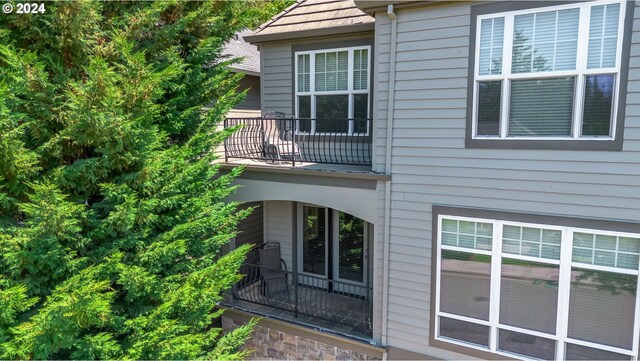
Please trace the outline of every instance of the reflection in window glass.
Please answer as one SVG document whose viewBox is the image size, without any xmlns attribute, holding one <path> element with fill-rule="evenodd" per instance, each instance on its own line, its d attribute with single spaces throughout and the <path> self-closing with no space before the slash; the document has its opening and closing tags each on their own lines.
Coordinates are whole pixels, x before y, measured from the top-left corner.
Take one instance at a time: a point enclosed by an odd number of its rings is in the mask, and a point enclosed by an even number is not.
<svg viewBox="0 0 640 361">
<path fill-rule="evenodd" d="M 489 341 L 489 327 L 472 323 L 449 318 L 444 317 L 440 317 L 440 323 L 439 336 L 446 337 L 474 344 L 481 346 L 488 347 Z"/>
<path fill-rule="evenodd" d="M 546 71 L 569 70 L 575 69 L 579 19 L 579 9 L 569 9 L 565 10 L 542 12 L 515 16 L 512 61 L 512 73 L 542 72 Z"/>
<path fill-rule="evenodd" d="M 504 19 L 502 16 L 501 18 L 483 19 L 481 23 L 480 38 L 479 71 L 479 75 L 497 74 L 501 74 L 502 70 L 503 43 L 504 31 Z"/>
<path fill-rule="evenodd" d="M 488 223 L 464 221 L 461 221 L 449 219 L 443 219 L 442 244 L 446 245 L 483 250 L 491 250 L 492 246 L 492 242 L 493 226 Z"/>
<path fill-rule="evenodd" d="M 637 299 L 638 267 L 638 256 L 640 252 L 640 235 L 601 230 L 587 230 L 566 226 L 530 224 L 513 221 L 447 216 L 440 216 L 439 231 L 438 307 L 436 314 L 437 319 L 451 318 L 462 319 L 466 322 L 450 321 L 440 326 L 448 327 L 444 333 L 439 327 L 436 332 L 456 340 L 484 345 L 485 327 L 497 338 L 489 338 L 491 352 L 499 351 L 534 359 L 556 359 L 556 352 L 565 352 L 566 359 L 629 359 L 638 340 L 634 338 Z M 572 251 L 573 261 L 561 267 L 558 259 L 545 256 L 543 246 L 560 248 L 564 245 L 572 247 L 561 252 Z M 501 246 L 490 251 L 474 248 L 473 237 L 489 235 L 501 238 Z M 478 327 L 479 339 L 473 339 L 467 328 Z M 560 285 L 560 279 L 568 281 Z M 581 342 L 589 346 L 578 346 Z M 603 351 L 611 347 L 614 351 Z"/>
<path fill-rule="evenodd" d="M 565 350 L 565 360 L 586 360 L 590 361 L 595 360 L 631 360 L 631 356 L 602 350 L 584 346 L 567 343 Z"/>
<path fill-rule="evenodd" d="M 620 7 L 620 3 L 596 6 L 591 7 L 589 37 L 589 46 L 587 60 L 587 65 L 588 69 L 614 67 L 615 65 L 618 36 L 618 26 Z"/>
<path fill-rule="evenodd" d="M 311 132 L 311 122 L 309 119 L 311 116 L 311 96 L 298 96 L 298 117 L 302 120 L 299 120 L 298 129 L 301 132 Z"/>
<path fill-rule="evenodd" d="M 303 206 L 303 247 L 302 254 L 303 272 L 325 276 L 326 272 L 325 263 L 326 265 L 326 227 L 326 209 L 322 208 Z"/>
<path fill-rule="evenodd" d="M 640 255 L 640 238 L 636 238 L 613 236 L 582 232 L 574 232 L 572 261 L 581 263 L 635 270 L 638 270 Z"/>
<path fill-rule="evenodd" d="M 316 113 L 317 115 L 316 132 L 331 132 L 346 133 L 348 130 L 348 117 L 349 95 L 320 95 L 316 97 Z"/>
<path fill-rule="evenodd" d="M 560 249 L 562 233 L 558 230 L 505 225 L 503 229 L 503 247 L 502 251 L 505 253 L 542 258 L 560 260 Z"/>
<path fill-rule="evenodd" d="M 339 236 L 338 253 L 338 268 L 339 278 L 359 282 L 363 282 L 364 276 L 364 220 L 343 212 L 339 212 L 339 227 L 338 232 Z"/>
<path fill-rule="evenodd" d="M 491 260 L 491 256 L 477 255 L 464 252 L 442 251 L 440 286 L 440 310 L 448 313 L 485 320 L 489 320 L 489 300 Z"/>
<path fill-rule="evenodd" d="M 503 258 L 501 270 L 500 311 L 500 323 L 508 325 L 552 334 L 556 333 L 556 324 L 558 297 L 559 266 Z"/>
<path fill-rule="evenodd" d="M 502 81 L 487 81 L 478 83 L 478 102 L 477 129 L 476 131 L 477 135 L 499 135 L 499 128 L 501 109 L 501 101 Z"/>
<path fill-rule="evenodd" d="M 623 35 L 620 30 L 624 6 L 622 1 L 609 3 L 580 1 L 560 9 L 551 7 L 508 11 L 483 15 L 477 18 L 477 31 L 474 38 L 476 49 L 475 55 L 473 105 L 473 125 L 475 132 L 472 137 L 482 143 L 484 138 L 515 139 L 533 138 L 556 141 L 551 137 L 576 140 L 597 137 L 613 138 L 616 118 L 613 112 L 617 99 L 621 51 L 619 43 Z M 502 59 L 510 59 L 508 72 L 503 69 Z M 579 37 L 584 36 L 587 41 L 578 49 Z"/>
<path fill-rule="evenodd" d="M 571 136 L 574 95 L 574 87 L 575 77 L 558 78 L 537 79 L 529 80 L 512 80 L 511 85 L 511 96 L 509 126 L 509 136 Z"/>
<path fill-rule="evenodd" d="M 611 133 L 611 124 L 613 100 L 614 82 L 614 75 L 592 75 L 586 77 L 584 107 L 583 125 L 582 132 L 583 136 L 609 136 Z"/>
<path fill-rule="evenodd" d="M 501 329 L 499 332 L 499 340 L 498 347 L 500 350 L 526 356 L 546 360 L 553 360 L 555 357 L 555 352 L 556 344 L 555 340 L 535 336 Z"/>
<path fill-rule="evenodd" d="M 597 343 L 627 349 L 631 349 L 633 342 L 633 330 L 637 285 L 637 276 L 590 270 L 573 268 L 570 295 L 568 336 L 575 339 Z"/>
<path fill-rule="evenodd" d="M 368 103 L 368 94 L 356 94 L 353 96 L 354 100 L 354 133 L 367 133 L 369 124 L 368 123 L 369 104 Z"/>
</svg>

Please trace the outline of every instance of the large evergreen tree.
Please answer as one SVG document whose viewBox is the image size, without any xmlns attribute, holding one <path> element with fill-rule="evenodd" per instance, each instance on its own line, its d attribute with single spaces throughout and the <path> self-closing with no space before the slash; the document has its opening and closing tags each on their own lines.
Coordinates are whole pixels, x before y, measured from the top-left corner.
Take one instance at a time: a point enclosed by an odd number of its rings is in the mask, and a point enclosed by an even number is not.
<svg viewBox="0 0 640 361">
<path fill-rule="evenodd" d="M 237 211 L 235 203 L 224 203 L 233 175 L 219 175 L 211 150 L 226 134 L 212 132 L 227 110 L 244 96 L 235 91 L 241 75 L 230 73 L 220 54 L 223 44 L 237 31 L 265 20 L 288 2 L 267 3 L 256 0 L 249 2 L 219 1 L 197 2 L 105 2 L 89 1 L 47 2 L 45 14 L 0 16 L 0 359 L 148 359 L 241 358 L 244 354 L 235 351 L 251 330 L 245 327 L 223 337 L 213 325 L 215 303 L 220 300 L 220 292 L 238 280 L 237 270 L 244 257 L 243 249 L 223 256 L 219 250 L 234 235 L 236 224 L 246 213 Z"/>
</svg>

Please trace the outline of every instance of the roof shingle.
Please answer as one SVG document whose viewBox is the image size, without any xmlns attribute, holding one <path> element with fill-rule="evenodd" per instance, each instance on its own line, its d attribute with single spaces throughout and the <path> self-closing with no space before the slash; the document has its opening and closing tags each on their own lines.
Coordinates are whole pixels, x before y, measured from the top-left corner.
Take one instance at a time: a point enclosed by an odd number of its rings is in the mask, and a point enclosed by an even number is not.
<svg viewBox="0 0 640 361">
<path fill-rule="evenodd" d="M 268 22 L 262 25 L 252 34 L 246 37 L 249 41 L 268 39 L 270 35 L 278 34 L 281 35 L 289 33 L 291 34 L 300 32 L 341 27 L 348 27 L 357 25 L 374 24 L 374 18 L 366 14 L 357 8 L 352 0 L 299 0 L 298 2 L 281 13 Z"/>
<path fill-rule="evenodd" d="M 243 37 L 252 33 L 252 30 L 247 29 L 237 33 L 225 46 L 222 53 L 228 57 L 244 57 L 244 60 L 239 63 L 233 64 L 232 68 L 245 72 L 252 73 L 252 75 L 260 75 L 260 55 L 257 47 L 246 42 Z"/>
</svg>

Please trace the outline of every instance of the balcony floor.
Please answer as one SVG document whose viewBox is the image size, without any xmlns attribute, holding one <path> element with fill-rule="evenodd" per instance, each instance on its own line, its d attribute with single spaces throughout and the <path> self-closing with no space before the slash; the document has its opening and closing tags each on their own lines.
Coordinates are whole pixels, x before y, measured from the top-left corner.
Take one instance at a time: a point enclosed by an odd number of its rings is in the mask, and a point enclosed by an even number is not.
<svg viewBox="0 0 640 361">
<path fill-rule="evenodd" d="M 226 304 L 233 307 L 266 316 L 315 328 L 319 328 L 365 341 L 372 339 L 371 331 L 364 331 L 371 329 L 370 318 L 370 304 L 359 298 L 329 293 L 325 290 L 302 286 L 298 287 L 299 315 L 295 318 L 295 302 L 293 289 L 287 293 L 280 293 L 269 297 L 262 295 L 259 289 L 259 281 L 236 292 L 238 298 L 252 299 L 253 303 L 235 298 Z M 313 314 L 320 317 L 310 316 L 306 314 Z"/>
<path fill-rule="evenodd" d="M 295 169 L 301 169 L 323 171 L 369 174 L 373 173 L 371 167 L 372 166 L 350 165 L 338 164 L 320 163 L 304 162 L 296 161 Z M 233 165 L 242 165 L 250 167 L 259 167 L 278 168 L 289 169 L 293 168 L 293 163 L 290 161 L 283 161 L 259 160 L 235 158 L 231 158 L 224 164 Z"/>
</svg>

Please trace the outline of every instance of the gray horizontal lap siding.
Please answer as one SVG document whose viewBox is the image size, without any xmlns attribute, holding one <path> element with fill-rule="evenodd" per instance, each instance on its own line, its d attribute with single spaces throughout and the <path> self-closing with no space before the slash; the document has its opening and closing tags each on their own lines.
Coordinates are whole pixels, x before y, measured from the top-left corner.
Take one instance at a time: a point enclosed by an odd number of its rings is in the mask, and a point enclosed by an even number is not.
<svg viewBox="0 0 640 361">
<path fill-rule="evenodd" d="M 457 4 L 397 12 L 398 22 L 392 167 L 389 272 L 388 344 L 417 352 L 434 353 L 428 346 L 431 283 L 432 209 L 433 204 L 502 210 L 510 212 L 552 214 L 574 217 L 598 218 L 634 222 L 640 222 L 640 12 L 636 3 L 632 41 L 627 102 L 623 148 L 622 152 L 526 150 L 465 149 L 465 141 L 470 21 L 470 4 Z M 390 21 L 383 12 L 376 16 L 378 60 L 376 119 L 380 144 L 385 144 L 389 81 Z M 384 151 L 379 151 L 375 166 L 384 170 Z"/>
<path fill-rule="evenodd" d="M 234 109 L 247 110 L 260 110 L 261 105 L 260 98 L 260 77 L 256 76 L 249 75 L 245 75 L 243 79 L 241 80 L 239 90 L 243 90 L 248 89 L 245 99 L 234 107 Z"/>
<path fill-rule="evenodd" d="M 235 246 L 238 247 L 245 244 L 261 244 L 264 240 L 263 215 L 263 202 L 248 202 L 240 206 L 239 209 L 245 209 L 249 207 L 255 207 L 251 214 L 239 222 L 238 227 L 239 232 L 235 239 Z"/>
<path fill-rule="evenodd" d="M 292 94 L 293 88 L 292 69 L 293 65 L 291 55 L 291 44 L 279 44 L 277 45 L 264 45 L 260 47 L 261 57 L 262 87 L 262 95 L 261 99 L 263 112 L 271 112 L 276 111 L 283 112 L 289 116 L 293 113 Z"/>
</svg>

